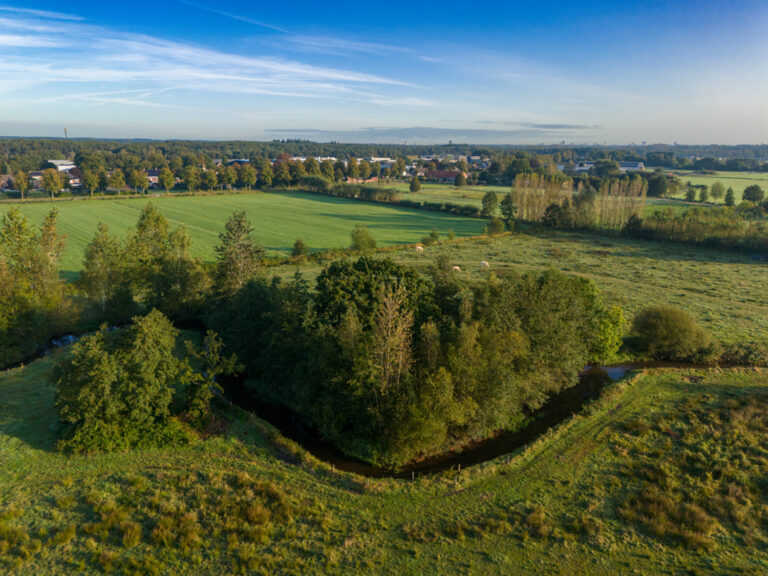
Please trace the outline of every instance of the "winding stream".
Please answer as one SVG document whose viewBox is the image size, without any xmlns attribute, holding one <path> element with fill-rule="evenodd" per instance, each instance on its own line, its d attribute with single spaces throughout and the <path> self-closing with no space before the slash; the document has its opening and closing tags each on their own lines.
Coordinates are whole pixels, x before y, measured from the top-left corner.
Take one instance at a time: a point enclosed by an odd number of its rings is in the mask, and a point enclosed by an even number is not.
<svg viewBox="0 0 768 576">
<path fill-rule="evenodd" d="M 316 431 L 304 426 L 296 414 L 284 407 L 264 404 L 254 398 L 241 380 L 223 383 L 228 397 L 235 403 L 273 424 L 285 436 L 300 444 L 315 457 L 332 465 L 337 469 L 371 477 L 383 477 L 406 478 L 416 474 L 431 473 L 481 463 L 509 453 L 531 442 L 551 428 L 579 411 L 586 402 L 597 397 L 606 385 L 621 378 L 631 370 L 654 367 L 681 367 L 677 363 L 644 362 L 601 367 L 590 367 L 581 373 L 577 384 L 553 396 L 538 410 L 532 413 L 529 425 L 515 431 L 501 432 L 492 437 L 465 445 L 461 449 L 440 454 L 406 465 L 396 471 L 367 464 L 344 455 L 330 443 L 323 440 Z"/>
</svg>

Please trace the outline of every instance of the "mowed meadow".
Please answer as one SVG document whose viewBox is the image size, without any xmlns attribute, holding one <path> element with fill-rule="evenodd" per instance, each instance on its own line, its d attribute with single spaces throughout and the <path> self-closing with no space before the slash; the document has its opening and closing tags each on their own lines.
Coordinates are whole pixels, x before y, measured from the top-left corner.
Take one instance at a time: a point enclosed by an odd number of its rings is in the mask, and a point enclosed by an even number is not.
<svg viewBox="0 0 768 576">
<path fill-rule="evenodd" d="M 288 255 L 295 240 L 300 238 L 312 249 L 347 248 L 350 243 L 350 234 L 355 225 L 366 225 L 379 246 L 416 243 L 435 228 L 442 236 L 452 230 L 458 238 L 481 234 L 485 223 L 478 219 L 316 195 L 292 191 L 271 193 L 253 193 L 174 197 L 162 195 L 125 199 L 114 197 L 81 200 L 0 205 L 0 216 L 16 205 L 36 225 L 54 205 L 58 210 L 60 231 L 67 235 L 66 248 L 61 267 L 64 274 L 70 276 L 82 268 L 84 249 L 92 238 L 99 222 L 107 224 L 113 233 L 125 238 L 135 225 L 142 207 L 148 202 L 153 202 L 173 225 L 186 224 L 193 243 L 192 254 L 209 262 L 215 259 L 215 249 L 227 218 L 235 211 L 244 210 L 253 225 L 255 240 L 267 249 L 267 255 Z"/>
</svg>

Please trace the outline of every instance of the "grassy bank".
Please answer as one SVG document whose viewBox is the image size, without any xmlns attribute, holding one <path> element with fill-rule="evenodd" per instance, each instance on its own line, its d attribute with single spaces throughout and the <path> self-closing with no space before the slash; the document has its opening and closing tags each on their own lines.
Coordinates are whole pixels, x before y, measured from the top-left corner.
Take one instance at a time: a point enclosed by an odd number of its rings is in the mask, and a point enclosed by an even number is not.
<svg viewBox="0 0 768 576">
<path fill-rule="evenodd" d="M 655 371 L 615 386 L 599 403 L 511 458 L 411 481 L 369 479 L 336 473 L 275 433 L 270 426 L 235 409 L 228 409 L 217 434 L 174 449 L 85 457 L 57 453 L 53 389 L 46 383 L 51 357 L 0 375 L 0 568 L 20 574 L 53 574 L 115 572 L 143 574 L 178 573 L 480 574 L 517 572 L 567 574 L 665 573 L 757 573 L 768 568 L 764 535 L 765 491 L 751 494 L 751 508 L 744 499 L 731 502 L 729 510 L 749 520 L 749 528 L 702 505 L 693 468 L 683 466 L 683 453 L 720 454 L 711 461 L 714 468 L 730 461 L 731 476 L 759 483 L 765 476 L 765 402 L 768 380 L 761 372 Z M 676 484 L 672 497 L 702 507 L 698 525 L 685 525 L 691 541 L 655 529 L 670 521 L 663 506 L 646 518 L 630 517 L 640 494 L 650 493 L 654 467 L 663 467 Z M 727 493 L 729 485 L 709 479 L 713 494 Z M 741 430 L 744 440 L 734 443 L 732 434 Z"/>
</svg>

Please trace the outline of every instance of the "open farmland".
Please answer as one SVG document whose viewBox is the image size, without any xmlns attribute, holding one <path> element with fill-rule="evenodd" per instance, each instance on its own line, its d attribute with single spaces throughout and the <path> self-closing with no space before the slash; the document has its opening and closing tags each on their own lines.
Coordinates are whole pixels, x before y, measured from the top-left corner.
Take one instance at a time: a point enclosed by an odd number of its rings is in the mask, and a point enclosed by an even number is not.
<svg viewBox="0 0 768 576">
<path fill-rule="evenodd" d="M 746 172 L 718 172 L 714 174 L 703 174 L 699 172 L 693 171 L 670 170 L 665 173 L 676 175 L 684 185 L 689 182 L 694 185 L 705 185 L 710 188 L 716 182 L 721 182 L 726 189 L 731 188 L 734 190 L 736 203 L 741 202 L 741 195 L 745 188 L 752 185 L 757 185 L 768 191 L 768 173 Z M 679 197 L 684 197 L 686 191 L 682 190 L 676 195 Z M 718 202 L 723 203 L 725 198 L 721 198 Z M 714 200 L 710 198 L 710 201 L 714 202 Z"/>
<path fill-rule="evenodd" d="M 423 254 L 412 250 L 387 251 L 384 255 L 406 264 L 415 266 L 426 272 L 440 254 L 447 256 L 451 264 L 460 265 L 462 277 L 479 278 L 484 273 L 480 262 L 489 261 L 491 271 L 500 272 L 542 271 L 550 267 L 593 280 L 609 302 L 623 308 L 628 318 L 644 307 L 660 304 L 672 304 L 688 311 L 717 338 L 727 342 L 746 340 L 765 340 L 768 333 L 768 299 L 766 293 L 767 265 L 746 255 L 699 247 L 559 231 L 551 231 L 541 235 L 515 233 L 498 237 L 449 242 L 425 248 Z M 308 263 L 302 266 L 303 273 L 311 279 L 319 272 L 320 266 Z M 290 276 L 295 270 L 295 264 L 277 269 L 281 275 Z"/>
<path fill-rule="evenodd" d="M 409 191 L 410 182 L 398 182 L 386 186 L 399 190 L 402 194 L 402 199 L 424 202 L 433 202 L 463 204 L 481 207 L 483 195 L 489 191 L 495 191 L 500 198 L 512 189 L 508 186 L 465 186 L 459 188 L 446 184 L 421 183 L 421 190 L 415 194 Z"/>
<path fill-rule="evenodd" d="M 416 242 L 436 228 L 443 235 L 452 229 L 458 237 L 481 234 L 484 221 L 444 214 L 341 199 L 298 192 L 280 192 L 186 197 L 159 196 L 146 199 L 108 199 L 33 203 L 17 205 L 37 225 L 54 205 L 59 211 L 60 230 L 67 235 L 67 246 L 62 261 L 62 272 L 70 275 L 81 268 L 84 248 L 91 239 L 99 222 L 107 224 L 112 232 L 124 238 L 135 225 L 142 207 L 149 201 L 154 202 L 173 225 L 186 224 L 193 242 L 192 253 L 206 261 L 215 260 L 214 248 L 227 219 L 233 211 L 244 210 L 253 224 L 255 240 L 266 248 L 269 254 L 289 254 L 294 241 L 301 237 L 312 249 L 341 248 L 349 246 L 351 232 L 356 224 L 366 225 L 380 246 L 384 246 Z M 12 205 L 0 205 L 0 214 L 5 213 Z"/>
</svg>

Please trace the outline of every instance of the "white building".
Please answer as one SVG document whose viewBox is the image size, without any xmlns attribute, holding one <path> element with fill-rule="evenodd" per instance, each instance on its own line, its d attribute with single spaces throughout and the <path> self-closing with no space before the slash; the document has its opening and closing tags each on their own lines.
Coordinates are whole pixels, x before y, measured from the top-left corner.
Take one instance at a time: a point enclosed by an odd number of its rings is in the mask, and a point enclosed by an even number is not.
<svg viewBox="0 0 768 576">
<path fill-rule="evenodd" d="M 66 172 L 77 167 L 73 162 L 66 160 L 47 160 L 48 164 L 52 164 L 59 172 Z"/>
</svg>

